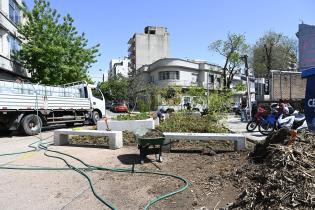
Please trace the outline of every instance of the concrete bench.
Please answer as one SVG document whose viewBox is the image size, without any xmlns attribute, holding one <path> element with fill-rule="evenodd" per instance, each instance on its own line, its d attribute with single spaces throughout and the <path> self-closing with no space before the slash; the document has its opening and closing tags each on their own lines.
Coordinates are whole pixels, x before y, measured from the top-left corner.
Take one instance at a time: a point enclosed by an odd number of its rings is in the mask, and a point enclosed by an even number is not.
<svg viewBox="0 0 315 210">
<path fill-rule="evenodd" d="M 69 140 L 68 136 L 70 135 L 87 136 L 103 136 L 101 137 L 107 136 L 109 139 L 109 148 L 112 149 L 117 149 L 123 147 L 123 144 L 122 131 L 108 131 L 102 130 L 104 131 L 96 130 L 81 130 L 63 129 L 59 129 L 54 131 L 54 145 L 57 146 L 65 145 L 69 144 Z"/>
<path fill-rule="evenodd" d="M 168 132 L 164 132 L 165 139 L 167 146 L 163 146 L 165 151 L 170 151 L 171 147 L 171 140 L 194 140 L 207 141 L 211 140 L 222 141 L 234 141 L 234 150 L 238 151 L 247 149 L 246 148 L 246 140 L 244 135 L 243 134 L 235 133 L 184 133 Z"/>
</svg>

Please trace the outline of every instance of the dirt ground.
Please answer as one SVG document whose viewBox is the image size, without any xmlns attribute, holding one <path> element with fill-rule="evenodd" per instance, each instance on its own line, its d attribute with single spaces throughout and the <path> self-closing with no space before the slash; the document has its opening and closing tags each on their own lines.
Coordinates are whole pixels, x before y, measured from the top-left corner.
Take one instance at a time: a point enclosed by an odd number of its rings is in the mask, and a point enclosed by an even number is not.
<svg viewBox="0 0 315 210">
<path fill-rule="evenodd" d="M 131 168 L 161 172 L 167 172 L 184 177 L 191 183 L 188 189 L 153 205 L 150 209 L 212 209 L 222 207 L 227 203 L 235 201 L 241 191 L 234 185 L 234 181 L 229 176 L 246 161 L 247 152 L 237 153 L 232 151 L 233 146 L 228 143 L 217 144 L 213 143 L 188 143 L 175 143 L 172 147 L 172 153 L 163 153 L 163 163 L 155 162 L 155 155 L 149 155 L 144 164 L 140 164 L 139 157 L 139 151 L 135 145 L 127 146 L 117 150 L 108 150 L 106 146 L 77 146 L 73 145 L 58 147 L 52 145 L 51 149 L 70 154 L 83 160 L 90 164 L 118 168 Z M 61 209 L 66 210 L 109 209 L 93 196 L 87 180 L 79 174 L 73 171 L 32 171 L 10 170 L 0 170 L 0 209 Z M 85 171 L 90 177 L 96 192 L 119 209 L 143 209 L 148 202 L 158 196 L 176 190 L 184 183 L 171 177 L 146 174 L 116 173 L 108 171 Z M 61 160 L 46 157 L 41 150 L 35 152 L 12 156 L 2 156 L 0 164 L 9 166 L 26 167 L 66 167 Z M 21 151 L 27 149 L 26 145 L 32 143 L 35 139 L 31 137 L 0 138 L 1 153 L 7 153 L 15 151 Z M 66 158 L 72 164 L 78 167 L 83 167 L 76 161 Z M 44 133 L 43 138 L 52 138 L 50 133 Z M 212 149 L 218 145 L 215 156 Z"/>
<path fill-rule="evenodd" d="M 188 180 L 191 183 L 188 189 L 182 192 L 155 204 L 151 209 L 218 209 L 225 206 L 229 203 L 234 202 L 241 192 L 235 181 L 232 177 L 239 168 L 247 162 L 248 152 L 233 152 L 234 145 L 230 142 L 221 142 L 213 141 L 207 142 L 185 141 L 173 142 L 171 153 L 163 153 L 163 163 L 157 162 L 154 155 L 149 155 L 144 164 L 139 164 L 139 160 L 138 150 L 129 154 L 120 155 L 118 158 L 122 164 L 141 170 L 158 171 L 162 171 L 181 176 Z M 115 201 L 116 206 L 124 206 L 123 209 L 134 209 L 138 204 L 139 210 L 143 208 L 143 201 L 147 202 L 154 197 L 171 192 L 183 185 L 181 181 L 168 177 L 153 175 L 113 173 L 109 172 L 104 174 L 102 171 L 102 180 L 111 180 L 107 183 L 109 188 L 114 189 L 118 186 L 122 186 L 123 190 L 117 189 L 125 198 L 121 201 Z M 136 146 L 133 140 L 124 140 L 124 144 L 133 152 Z M 102 143 L 106 144 L 108 140 L 98 138 L 93 141 L 90 140 L 86 142 L 99 144 Z M 85 139 L 74 139 L 73 143 L 79 142 L 80 144 L 85 142 Z M 133 200 L 138 198 L 138 203 Z M 142 204 L 139 203 L 142 199 Z"/>
</svg>

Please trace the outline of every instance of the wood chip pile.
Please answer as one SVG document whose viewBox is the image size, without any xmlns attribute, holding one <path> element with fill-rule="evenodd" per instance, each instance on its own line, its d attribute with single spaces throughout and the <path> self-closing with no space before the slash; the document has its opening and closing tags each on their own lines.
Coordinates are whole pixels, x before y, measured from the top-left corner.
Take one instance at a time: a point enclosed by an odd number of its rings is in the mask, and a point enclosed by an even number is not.
<svg viewBox="0 0 315 210">
<path fill-rule="evenodd" d="M 269 136 L 265 144 L 260 144 L 256 145 L 255 150 L 249 156 L 251 162 L 236 171 L 233 178 L 238 182 L 238 186 L 244 190 L 235 203 L 228 208 L 231 209 L 315 209 L 315 144 L 311 142 L 296 141 L 293 145 L 287 146 L 280 143 L 288 140 L 283 139 L 279 139 L 282 134 L 276 133 L 277 135 Z M 278 145 L 273 143 L 278 141 Z M 287 138 L 286 136 L 281 136 Z"/>
</svg>

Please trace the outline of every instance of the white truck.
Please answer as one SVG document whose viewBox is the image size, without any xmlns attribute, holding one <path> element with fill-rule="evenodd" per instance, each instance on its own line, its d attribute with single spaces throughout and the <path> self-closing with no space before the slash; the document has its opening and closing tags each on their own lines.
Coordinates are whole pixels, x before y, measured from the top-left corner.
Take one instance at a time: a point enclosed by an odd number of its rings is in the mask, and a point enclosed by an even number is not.
<svg viewBox="0 0 315 210">
<path fill-rule="evenodd" d="M 105 99 L 101 91 L 97 89 L 95 85 L 91 85 L 84 82 L 79 82 L 71 83 L 60 86 L 50 86 L 35 84 L 20 82 L 4 81 L 0 81 L 0 132 L 7 132 L 15 130 L 19 130 L 28 135 L 34 135 L 40 132 L 41 125 L 42 126 L 57 124 L 65 124 L 68 126 L 72 126 L 76 123 L 83 123 L 88 121 L 94 124 L 105 115 Z"/>
<path fill-rule="evenodd" d="M 163 104 L 159 106 L 158 105 L 158 110 L 162 110 L 165 112 L 176 112 L 180 110 L 187 109 L 187 107 L 188 103 L 191 109 L 191 110 L 203 112 L 207 107 L 205 102 L 201 100 L 197 101 L 198 97 L 196 96 L 183 96 L 182 95 L 180 104 L 176 105 L 167 105 Z"/>
</svg>

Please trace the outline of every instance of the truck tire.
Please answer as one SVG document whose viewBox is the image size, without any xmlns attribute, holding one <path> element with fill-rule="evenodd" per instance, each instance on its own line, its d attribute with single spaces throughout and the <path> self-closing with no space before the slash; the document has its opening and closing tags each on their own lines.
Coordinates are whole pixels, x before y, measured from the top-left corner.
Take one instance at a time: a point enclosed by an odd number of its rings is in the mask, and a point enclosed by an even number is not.
<svg viewBox="0 0 315 210">
<path fill-rule="evenodd" d="M 35 135 L 39 133 L 41 129 L 42 125 L 42 121 L 40 117 L 34 114 L 29 114 L 24 117 L 21 122 L 21 128 L 24 133 L 28 135 Z"/>
<path fill-rule="evenodd" d="M 101 118 L 101 117 L 98 111 L 93 111 L 92 114 L 92 122 L 95 126 L 97 123 Z"/>
</svg>

